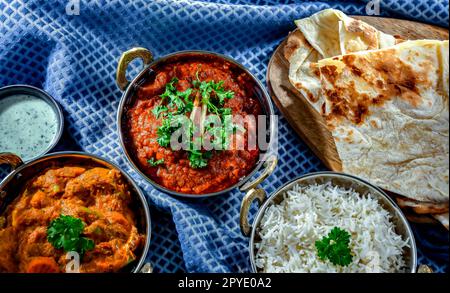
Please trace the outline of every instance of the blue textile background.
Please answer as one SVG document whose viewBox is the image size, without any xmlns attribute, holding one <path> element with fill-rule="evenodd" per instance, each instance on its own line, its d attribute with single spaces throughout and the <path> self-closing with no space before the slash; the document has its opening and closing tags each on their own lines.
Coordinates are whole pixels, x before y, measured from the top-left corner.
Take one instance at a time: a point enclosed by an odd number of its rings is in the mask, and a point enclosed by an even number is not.
<svg viewBox="0 0 450 293">
<path fill-rule="evenodd" d="M 293 20 L 330 7 L 340 9 L 348 14 L 364 14 L 367 1 L 233 0 L 187 1 L 140 0 L 80 1 L 80 15 L 67 15 L 65 8 L 69 0 L 0 0 L 0 86 L 21 83 L 29 84 L 42 88 L 55 97 L 63 108 L 66 120 L 64 136 L 55 150 L 81 150 L 103 156 L 117 163 L 133 176 L 145 192 L 151 209 L 153 224 L 152 243 L 148 259 L 154 264 L 156 272 L 249 272 L 248 239 L 241 236 L 238 223 L 240 202 L 244 194 L 234 191 L 224 196 L 203 200 L 182 200 L 160 193 L 142 180 L 126 161 L 118 143 L 116 132 L 116 112 L 121 94 L 114 81 L 117 62 L 122 52 L 134 46 L 142 46 L 150 49 L 156 57 L 183 49 L 201 49 L 219 52 L 233 57 L 249 68 L 264 83 L 267 64 L 274 49 L 294 26 Z M 279 130 L 279 165 L 276 171 L 262 186 L 270 193 L 297 175 L 326 169 L 293 131 L 280 115 Z M 387 16 L 414 19 L 447 27 L 449 19 L 449 0 L 381 0 L 381 14 Z M 435 271 L 447 272 L 449 235 L 446 229 L 424 225 L 413 225 L 419 248 L 419 261 L 432 266 Z M 140 63 L 132 63 L 131 76 L 139 71 Z M 2 168 L 2 177 L 7 172 Z"/>
</svg>

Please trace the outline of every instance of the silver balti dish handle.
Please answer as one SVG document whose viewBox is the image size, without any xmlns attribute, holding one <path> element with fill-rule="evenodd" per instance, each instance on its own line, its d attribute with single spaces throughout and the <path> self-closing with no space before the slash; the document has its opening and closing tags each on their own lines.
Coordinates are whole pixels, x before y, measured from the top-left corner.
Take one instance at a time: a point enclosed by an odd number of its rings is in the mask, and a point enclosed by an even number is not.
<svg viewBox="0 0 450 293">
<path fill-rule="evenodd" d="M 253 201 L 257 200 L 260 206 L 266 201 L 267 195 L 263 188 L 257 188 L 258 185 L 266 179 L 269 175 L 273 173 L 278 163 L 278 159 L 276 155 L 270 155 L 267 160 L 264 164 L 265 168 L 259 177 L 252 181 L 244 185 L 240 190 L 247 192 L 242 201 L 240 211 L 240 228 L 243 235 L 249 237 L 251 233 L 253 225 L 249 224 L 248 217 L 250 208 Z"/>
<path fill-rule="evenodd" d="M 152 263 L 145 263 L 142 267 L 139 272 L 142 273 L 153 273 L 153 268 L 151 264 Z"/>
<path fill-rule="evenodd" d="M 0 153 L 0 165 L 5 164 L 6 164 L 10 165 L 12 169 L 16 169 L 20 166 L 24 164 L 21 158 L 18 156 L 12 153 L 8 153 L 4 152 L 6 153 Z"/>
</svg>

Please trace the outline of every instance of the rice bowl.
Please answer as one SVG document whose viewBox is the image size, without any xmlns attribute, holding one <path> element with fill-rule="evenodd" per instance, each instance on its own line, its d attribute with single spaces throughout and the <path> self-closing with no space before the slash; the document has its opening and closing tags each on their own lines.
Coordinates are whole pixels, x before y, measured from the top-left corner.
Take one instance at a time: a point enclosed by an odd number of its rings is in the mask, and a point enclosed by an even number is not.
<svg viewBox="0 0 450 293">
<path fill-rule="evenodd" d="M 366 272 L 404 272 L 406 266 L 402 255 L 404 249 L 408 244 L 407 239 L 403 240 L 401 236 L 395 233 L 395 227 L 390 220 L 391 216 L 370 194 L 362 197 L 355 191 L 326 183 L 327 184 L 303 186 L 297 184 L 290 190 L 284 193 L 283 200 L 280 204 L 269 206 L 262 219 L 259 234 L 261 241 L 257 245 L 256 266 L 266 272 L 276 273 L 293 272 L 313 272 L 343 273 Z M 351 236 L 350 248 L 353 253 L 353 260 L 349 266 L 339 266 L 327 261 L 319 260 L 314 243 L 328 234 L 333 227 L 340 227 L 350 232 Z"/>
<path fill-rule="evenodd" d="M 405 217 L 394 201 L 387 196 L 382 190 L 359 178 L 349 175 L 333 172 L 318 172 L 301 176 L 285 184 L 265 199 L 248 231 L 242 221 L 249 215 L 246 208 L 255 198 L 255 193 L 266 193 L 260 188 L 247 193 L 244 199 L 246 203 L 241 206 L 241 229 L 243 234 L 250 237 L 250 259 L 253 272 L 402 272 L 413 273 L 417 271 L 417 252 L 413 234 Z M 317 254 L 315 242 L 337 227 L 349 232 L 349 245 L 353 261 L 347 266 L 336 266 L 328 260 L 320 259 Z M 311 186 L 316 186 L 310 192 L 319 190 L 328 194 L 316 198 L 319 203 L 313 204 L 316 200 L 305 200 L 305 191 Z M 286 198 L 294 192 L 304 194 L 298 200 L 282 205 Z M 333 199 L 322 200 L 332 192 L 341 194 Z M 358 197 L 348 199 L 348 193 Z M 285 216 L 285 209 L 290 211 L 290 216 Z M 361 214 L 358 220 L 352 219 L 357 214 Z M 347 211 L 350 216 L 345 216 L 339 220 Z M 351 203 L 342 203 L 345 198 Z M 356 206 L 349 210 L 349 205 Z"/>
</svg>

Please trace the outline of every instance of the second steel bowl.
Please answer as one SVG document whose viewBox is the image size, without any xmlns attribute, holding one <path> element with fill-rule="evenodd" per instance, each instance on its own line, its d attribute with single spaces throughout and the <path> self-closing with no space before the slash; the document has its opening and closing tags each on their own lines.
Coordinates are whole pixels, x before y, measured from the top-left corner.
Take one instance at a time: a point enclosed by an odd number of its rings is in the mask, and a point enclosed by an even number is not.
<svg viewBox="0 0 450 293">
<path fill-rule="evenodd" d="M 0 183 L 0 216 L 4 212 L 8 205 L 12 203 L 27 182 L 29 180 L 47 168 L 58 166 L 75 165 L 79 164 L 83 165 L 96 166 L 105 168 L 118 170 L 130 187 L 130 191 L 132 195 L 132 200 L 131 207 L 136 217 L 138 231 L 145 235 L 145 244 L 138 252 L 137 259 L 126 266 L 121 272 L 130 272 L 134 273 L 145 272 L 151 272 L 151 265 L 144 263 L 148 252 L 151 238 L 151 221 L 149 208 L 145 197 L 141 190 L 129 175 L 113 163 L 94 155 L 80 152 L 58 152 L 49 154 L 25 163 L 16 155 L 9 153 L 0 153 L 0 164 L 7 164 L 11 166 L 13 170 Z"/>
<path fill-rule="evenodd" d="M 319 172 L 303 175 L 285 184 L 267 198 L 266 193 L 262 188 L 254 188 L 249 190 L 245 196 L 242 202 L 240 214 L 240 223 L 241 231 L 244 236 L 250 237 L 249 242 L 250 261 L 252 270 L 255 273 L 259 272 L 255 262 L 256 254 L 256 249 L 255 245 L 258 241 L 258 232 L 260 228 L 260 224 L 265 212 L 269 206 L 279 204 L 283 199 L 285 192 L 297 184 L 304 186 L 314 184 L 320 184 L 331 183 L 336 186 L 353 189 L 362 196 L 370 193 L 373 198 L 375 198 L 382 207 L 389 212 L 397 234 L 401 235 L 403 239 L 408 239 L 408 248 L 405 249 L 403 254 L 407 265 L 407 272 L 414 273 L 417 271 L 417 251 L 414 236 L 406 218 L 400 209 L 392 199 L 381 189 L 355 176 L 334 172 Z M 256 200 L 261 205 L 252 225 L 249 224 L 248 219 L 251 203 Z"/>
</svg>

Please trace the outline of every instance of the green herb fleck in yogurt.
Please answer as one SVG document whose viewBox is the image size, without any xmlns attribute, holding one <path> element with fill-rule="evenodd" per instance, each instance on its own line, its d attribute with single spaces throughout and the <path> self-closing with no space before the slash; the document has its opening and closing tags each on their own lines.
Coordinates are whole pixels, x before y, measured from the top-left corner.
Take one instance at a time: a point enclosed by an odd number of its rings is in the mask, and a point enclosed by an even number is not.
<svg viewBox="0 0 450 293">
<path fill-rule="evenodd" d="M 58 120 L 56 112 L 52 106 L 42 99 L 32 96 L 19 94 L 0 99 L 0 152 L 11 152 L 19 155 L 22 159 L 26 161 L 43 154 L 56 136 L 58 127 Z"/>
</svg>

